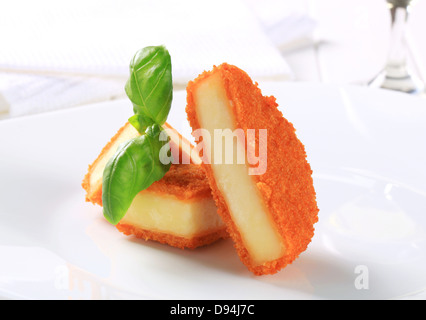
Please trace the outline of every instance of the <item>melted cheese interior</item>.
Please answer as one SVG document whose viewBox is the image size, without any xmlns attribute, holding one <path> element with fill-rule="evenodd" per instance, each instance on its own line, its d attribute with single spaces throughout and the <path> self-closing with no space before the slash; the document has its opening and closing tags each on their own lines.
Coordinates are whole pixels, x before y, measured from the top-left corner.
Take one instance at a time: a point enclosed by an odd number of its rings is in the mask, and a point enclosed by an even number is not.
<svg viewBox="0 0 426 320">
<path fill-rule="evenodd" d="M 261 265 L 266 262 L 274 260 L 282 256 L 285 251 L 284 245 L 264 205 L 254 181 L 248 173 L 247 161 L 243 164 L 237 162 L 238 152 L 245 152 L 245 146 L 239 141 L 230 145 L 222 143 L 223 150 L 217 149 L 218 141 L 214 141 L 215 129 L 226 129 L 235 130 L 235 120 L 228 100 L 219 75 L 214 74 L 200 83 L 194 95 L 200 127 L 208 131 L 212 139 L 203 139 L 205 146 L 211 155 L 210 162 L 217 185 L 225 199 L 232 218 L 240 233 L 253 262 L 257 265 Z M 222 164 L 216 163 L 215 153 L 222 152 L 222 156 L 233 151 L 234 162 L 229 164 L 222 160 Z"/>
</svg>

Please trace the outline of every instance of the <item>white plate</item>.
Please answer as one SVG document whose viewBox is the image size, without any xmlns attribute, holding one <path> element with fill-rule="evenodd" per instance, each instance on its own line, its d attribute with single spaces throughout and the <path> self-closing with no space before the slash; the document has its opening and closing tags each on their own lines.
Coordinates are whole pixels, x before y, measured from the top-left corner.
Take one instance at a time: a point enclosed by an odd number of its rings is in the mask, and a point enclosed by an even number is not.
<svg viewBox="0 0 426 320">
<path fill-rule="evenodd" d="M 101 208 L 84 202 L 84 193 L 80 185 L 89 163 L 93 161 L 105 143 L 128 118 L 132 110 L 128 100 L 100 104 L 0 122 L 0 294 L 3 298 L 46 299 L 287 299 L 385 299 L 409 297 L 426 289 L 426 153 L 425 149 L 426 127 L 426 101 L 396 93 L 362 88 L 286 83 L 260 83 L 264 93 L 275 95 L 285 116 L 295 125 L 298 135 L 305 145 L 313 169 L 320 213 L 315 235 L 307 250 L 292 264 L 275 275 L 254 277 L 238 259 L 230 239 L 207 247 L 184 251 L 156 243 L 137 240 L 123 235 L 103 219 Z M 184 111 L 185 92 L 176 92 L 169 122 L 188 136 L 189 130 Z"/>
</svg>

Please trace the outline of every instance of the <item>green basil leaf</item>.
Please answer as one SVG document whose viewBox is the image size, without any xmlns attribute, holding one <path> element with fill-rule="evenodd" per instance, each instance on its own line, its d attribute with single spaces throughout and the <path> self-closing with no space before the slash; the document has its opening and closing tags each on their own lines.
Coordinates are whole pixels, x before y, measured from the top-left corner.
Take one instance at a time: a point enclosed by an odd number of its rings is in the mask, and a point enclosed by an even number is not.
<svg viewBox="0 0 426 320">
<path fill-rule="evenodd" d="M 140 133 L 143 134 L 148 127 L 154 124 L 153 120 L 143 115 L 139 114 L 136 114 L 134 115 L 128 119 L 129 123 Z"/>
<path fill-rule="evenodd" d="M 164 124 L 170 111 L 173 95 L 171 60 L 170 54 L 164 46 L 149 46 L 138 51 L 133 58 L 130 64 L 130 76 L 125 86 L 125 90 L 127 95 L 133 104 L 133 110 L 136 115 L 142 115 L 138 118 L 133 118 L 133 120 L 143 120 L 138 126 L 140 130 L 144 130 L 145 123 L 156 123 L 160 125 Z"/>
<path fill-rule="evenodd" d="M 116 153 L 109 161 L 104 169 L 102 197 L 104 216 L 109 222 L 115 225 L 122 219 L 128 210 L 135 196 L 141 191 L 149 187 L 152 183 L 161 179 L 170 168 L 170 163 L 166 163 L 160 156 L 170 152 L 169 140 L 166 133 L 158 124 L 154 124 L 147 129 L 144 135 L 139 136 L 124 143 L 120 146 Z M 169 151 L 164 153 L 164 148 Z"/>
</svg>

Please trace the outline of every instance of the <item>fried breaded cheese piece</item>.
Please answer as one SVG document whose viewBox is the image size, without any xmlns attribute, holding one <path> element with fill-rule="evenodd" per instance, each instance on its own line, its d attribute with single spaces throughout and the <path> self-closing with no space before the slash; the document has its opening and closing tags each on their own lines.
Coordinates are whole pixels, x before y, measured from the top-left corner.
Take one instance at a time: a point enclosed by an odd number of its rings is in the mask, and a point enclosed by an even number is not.
<svg viewBox="0 0 426 320">
<path fill-rule="evenodd" d="M 304 146 L 297 137 L 293 125 L 285 119 L 280 111 L 274 97 L 263 96 L 257 84 L 253 82 L 247 73 L 236 67 L 225 63 L 214 67 L 212 71 L 205 72 L 187 85 L 187 114 L 194 133 L 198 129 L 208 130 L 210 138 L 201 140 L 204 145 L 203 153 L 211 156 L 202 165 L 207 174 L 220 215 L 226 224 L 241 260 L 256 275 L 273 274 L 295 260 L 306 249 L 314 234 L 314 225 L 318 219 L 318 210 L 312 176 L 312 171 L 307 159 Z M 267 129 L 267 167 L 263 174 L 249 174 L 249 168 L 253 166 L 246 161 L 242 164 L 235 161 L 228 163 L 216 161 L 216 152 L 232 152 L 227 145 L 221 150 L 216 150 L 215 132 L 219 129 L 230 129 L 233 133 L 237 129 L 244 130 L 245 140 L 249 142 L 247 134 L 248 129 L 254 130 Z M 230 148 L 236 153 L 242 150 L 247 157 L 247 147 L 244 140 L 238 139 Z M 259 149 L 260 133 L 255 136 L 255 143 Z"/>
<path fill-rule="evenodd" d="M 207 178 L 200 165 L 200 159 L 191 155 L 190 149 L 194 147 L 166 122 L 164 126 L 170 137 L 170 146 L 174 157 L 187 158 L 186 164 L 172 164 L 169 170 L 161 180 L 157 181 L 136 196 L 124 218 L 116 225 L 117 229 L 127 235 L 131 235 L 147 240 L 152 240 L 180 248 L 194 248 L 212 243 L 219 239 L 228 237 L 225 226 L 217 212 L 217 208 L 213 199 Z M 102 206 L 102 181 L 104 169 L 108 161 L 115 153 L 120 144 L 140 134 L 128 123 L 122 127 L 105 147 L 94 162 L 89 167 L 88 172 L 84 178 L 82 185 L 86 192 L 86 201 Z"/>
</svg>

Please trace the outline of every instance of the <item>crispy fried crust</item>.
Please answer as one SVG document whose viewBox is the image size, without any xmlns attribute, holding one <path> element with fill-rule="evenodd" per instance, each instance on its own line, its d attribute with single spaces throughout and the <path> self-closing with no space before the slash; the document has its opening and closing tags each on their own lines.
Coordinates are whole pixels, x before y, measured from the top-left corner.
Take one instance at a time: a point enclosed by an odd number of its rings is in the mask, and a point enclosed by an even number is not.
<svg viewBox="0 0 426 320">
<path fill-rule="evenodd" d="M 236 128 L 242 128 L 246 133 L 247 139 L 247 129 L 267 129 L 267 146 L 268 150 L 267 171 L 262 175 L 256 175 L 252 176 L 259 190 L 263 200 L 284 242 L 286 253 L 282 258 L 257 266 L 252 265 L 248 251 L 245 247 L 238 229 L 232 219 L 227 205 L 223 196 L 217 186 L 211 167 L 205 164 L 202 165 L 206 172 L 219 213 L 227 226 L 228 232 L 233 239 L 238 253 L 242 262 L 256 275 L 273 274 L 295 260 L 306 249 L 314 234 L 314 225 L 318 219 L 318 209 L 313 184 L 311 167 L 307 161 L 304 147 L 297 137 L 293 125 L 285 119 L 277 107 L 276 98 L 263 96 L 257 84 L 253 82 L 245 72 L 236 67 L 225 63 L 209 72 L 205 72 L 187 85 L 187 115 L 193 130 L 200 129 L 194 97 L 194 93 L 201 82 L 212 74 L 220 74 L 228 99 L 232 101 L 232 108 L 236 121 Z M 256 146 L 260 142 L 256 136 Z"/>
<path fill-rule="evenodd" d="M 199 165 L 191 164 L 182 164 L 176 165 L 172 164 L 169 170 L 162 179 L 153 183 L 147 190 L 152 192 L 172 194 L 179 199 L 185 201 L 191 201 L 212 196 L 210 186 L 204 171 Z"/>
<path fill-rule="evenodd" d="M 118 230 L 126 235 L 132 235 L 140 239 L 157 241 L 158 242 L 182 249 L 188 248 L 189 249 L 194 249 L 198 247 L 208 245 L 220 239 L 229 237 L 225 229 L 220 229 L 214 232 L 202 234 L 203 235 L 196 235 L 190 238 L 186 238 L 165 233 L 147 230 L 130 225 L 128 224 L 120 223 L 116 225 Z"/>
</svg>

